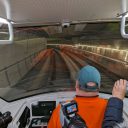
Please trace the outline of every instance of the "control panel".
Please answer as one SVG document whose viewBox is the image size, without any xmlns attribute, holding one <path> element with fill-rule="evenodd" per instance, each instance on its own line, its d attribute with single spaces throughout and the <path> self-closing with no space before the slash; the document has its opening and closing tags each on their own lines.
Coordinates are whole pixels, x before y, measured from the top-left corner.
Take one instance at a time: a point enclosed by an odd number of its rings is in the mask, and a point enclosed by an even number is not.
<svg viewBox="0 0 128 128">
<path fill-rule="evenodd" d="M 47 124 L 50 118 L 52 113 L 56 106 L 56 101 L 39 101 L 35 103 L 33 103 L 31 104 L 32 116 L 32 118 L 29 128 L 47 128 Z"/>
<path fill-rule="evenodd" d="M 29 128 L 47 128 L 47 122 L 50 120 L 45 118 L 41 117 L 43 118 L 35 118 L 31 120 L 31 126 L 30 124 Z"/>
</svg>

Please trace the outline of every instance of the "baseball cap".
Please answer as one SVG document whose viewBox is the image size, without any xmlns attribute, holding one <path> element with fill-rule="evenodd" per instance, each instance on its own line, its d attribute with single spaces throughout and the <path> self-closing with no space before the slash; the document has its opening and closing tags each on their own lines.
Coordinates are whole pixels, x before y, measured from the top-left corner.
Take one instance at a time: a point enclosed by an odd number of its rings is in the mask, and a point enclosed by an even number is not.
<svg viewBox="0 0 128 128">
<path fill-rule="evenodd" d="M 87 91 L 97 91 L 100 87 L 100 85 L 101 77 L 99 72 L 95 67 L 88 65 L 86 66 L 85 66 L 79 71 L 77 79 L 79 82 L 80 89 Z M 86 84 L 89 82 L 93 82 L 97 85 L 94 86 L 90 86 Z"/>
</svg>

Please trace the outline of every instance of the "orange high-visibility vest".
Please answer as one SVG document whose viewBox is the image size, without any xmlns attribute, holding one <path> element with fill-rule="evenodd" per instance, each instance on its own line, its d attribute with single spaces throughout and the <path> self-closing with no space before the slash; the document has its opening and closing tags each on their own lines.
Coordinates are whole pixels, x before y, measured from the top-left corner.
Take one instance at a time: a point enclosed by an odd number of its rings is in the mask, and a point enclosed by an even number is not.
<svg viewBox="0 0 128 128">
<path fill-rule="evenodd" d="M 103 120 L 106 107 L 107 103 L 107 100 L 97 97 L 78 97 L 78 96 L 73 99 L 77 102 L 78 106 L 78 113 L 81 117 L 86 123 L 88 127 L 89 128 L 102 128 L 102 124 Z M 60 107 L 62 106 L 58 105 L 56 109 L 54 110 L 52 115 L 48 124 L 48 128 L 63 128 L 61 127 L 60 118 Z"/>
</svg>

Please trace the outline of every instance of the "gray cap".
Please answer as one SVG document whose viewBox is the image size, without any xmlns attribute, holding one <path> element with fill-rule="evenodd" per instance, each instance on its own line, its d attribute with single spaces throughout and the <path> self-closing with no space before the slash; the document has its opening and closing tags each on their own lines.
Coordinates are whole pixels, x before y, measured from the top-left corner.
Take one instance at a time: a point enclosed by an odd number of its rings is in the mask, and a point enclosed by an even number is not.
<svg viewBox="0 0 128 128">
<path fill-rule="evenodd" d="M 79 82 L 80 89 L 88 91 L 95 91 L 100 88 L 100 85 L 101 77 L 99 72 L 95 67 L 87 65 L 88 66 L 85 66 L 79 71 L 77 79 Z M 88 86 L 87 84 L 88 82 L 92 82 L 96 83 L 96 86 L 95 86 L 91 87 L 93 86 Z"/>
</svg>

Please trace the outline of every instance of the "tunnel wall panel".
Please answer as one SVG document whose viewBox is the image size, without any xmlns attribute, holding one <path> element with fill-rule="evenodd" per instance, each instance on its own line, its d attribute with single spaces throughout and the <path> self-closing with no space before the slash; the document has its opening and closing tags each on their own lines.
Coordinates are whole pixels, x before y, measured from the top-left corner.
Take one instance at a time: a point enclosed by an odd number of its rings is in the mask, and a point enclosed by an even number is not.
<svg viewBox="0 0 128 128">
<path fill-rule="evenodd" d="M 89 60 L 93 63 L 94 62 L 96 64 L 100 65 L 101 67 L 105 67 L 104 68 L 112 73 L 113 73 L 121 78 L 123 78 L 127 79 L 128 75 L 128 62 L 120 59 L 121 58 L 117 58 L 116 54 L 118 53 L 115 54 L 115 59 L 112 55 L 111 57 L 112 54 L 112 51 L 110 52 L 111 54 L 107 54 L 107 56 L 103 55 L 101 55 L 104 53 L 100 54 L 101 52 L 96 51 L 98 52 L 97 53 L 88 51 L 90 49 L 89 47 L 85 47 L 83 51 L 81 48 L 82 47 L 77 47 L 77 48 L 72 46 L 72 47 L 65 46 L 60 49 L 64 51 L 65 50 L 67 51 L 65 52 L 70 52 L 83 56 L 83 55 Z M 125 52 L 126 51 L 118 51 L 119 53 L 122 57 L 126 55 Z"/>
<path fill-rule="evenodd" d="M 1 71 L 0 74 L 0 87 L 3 88 L 9 86 L 9 83 L 7 79 L 6 72 L 7 71 Z"/>
<path fill-rule="evenodd" d="M 20 79 L 20 75 L 18 71 L 17 65 L 13 65 L 15 66 L 12 66 L 9 68 L 7 70 L 8 75 L 10 84 L 11 86 L 15 85 L 18 80 Z"/>
<path fill-rule="evenodd" d="M 19 69 L 21 77 L 23 77 L 27 72 L 27 68 L 25 62 L 26 61 L 23 61 L 19 63 Z"/>
<path fill-rule="evenodd" d="M 46 47 L 47 40 L 44 38 L 37 38 L 35 39 L 23 40 L 17 41 L 12 44 L 8 45 L 0 45 L 0 74 L 1 75 L 0 82 L 0 88 L 9 86 L 9 85 L 3 72 L 2 73 L 1 71 L 4 71 L 5 67 L 7 69 L 8 79 L 10 83 L 11 86 L 14 86 L 18 81 L 19 80 L 37 63 L 32 63 L 33 61 L 38 55 L 41 51 L 45 50 L 47 46 Z M 3 73 L 3 77 L 2 75 Z M 39 60 L 38 61 L 39 63 Z"/>
<path fill-rule="evenodd" d="M 25 61 L 27 69 L 28 70 L 30 70 L 32 67 L 32 62 L 31 58 L 27 58 Z"/>
</svg>

